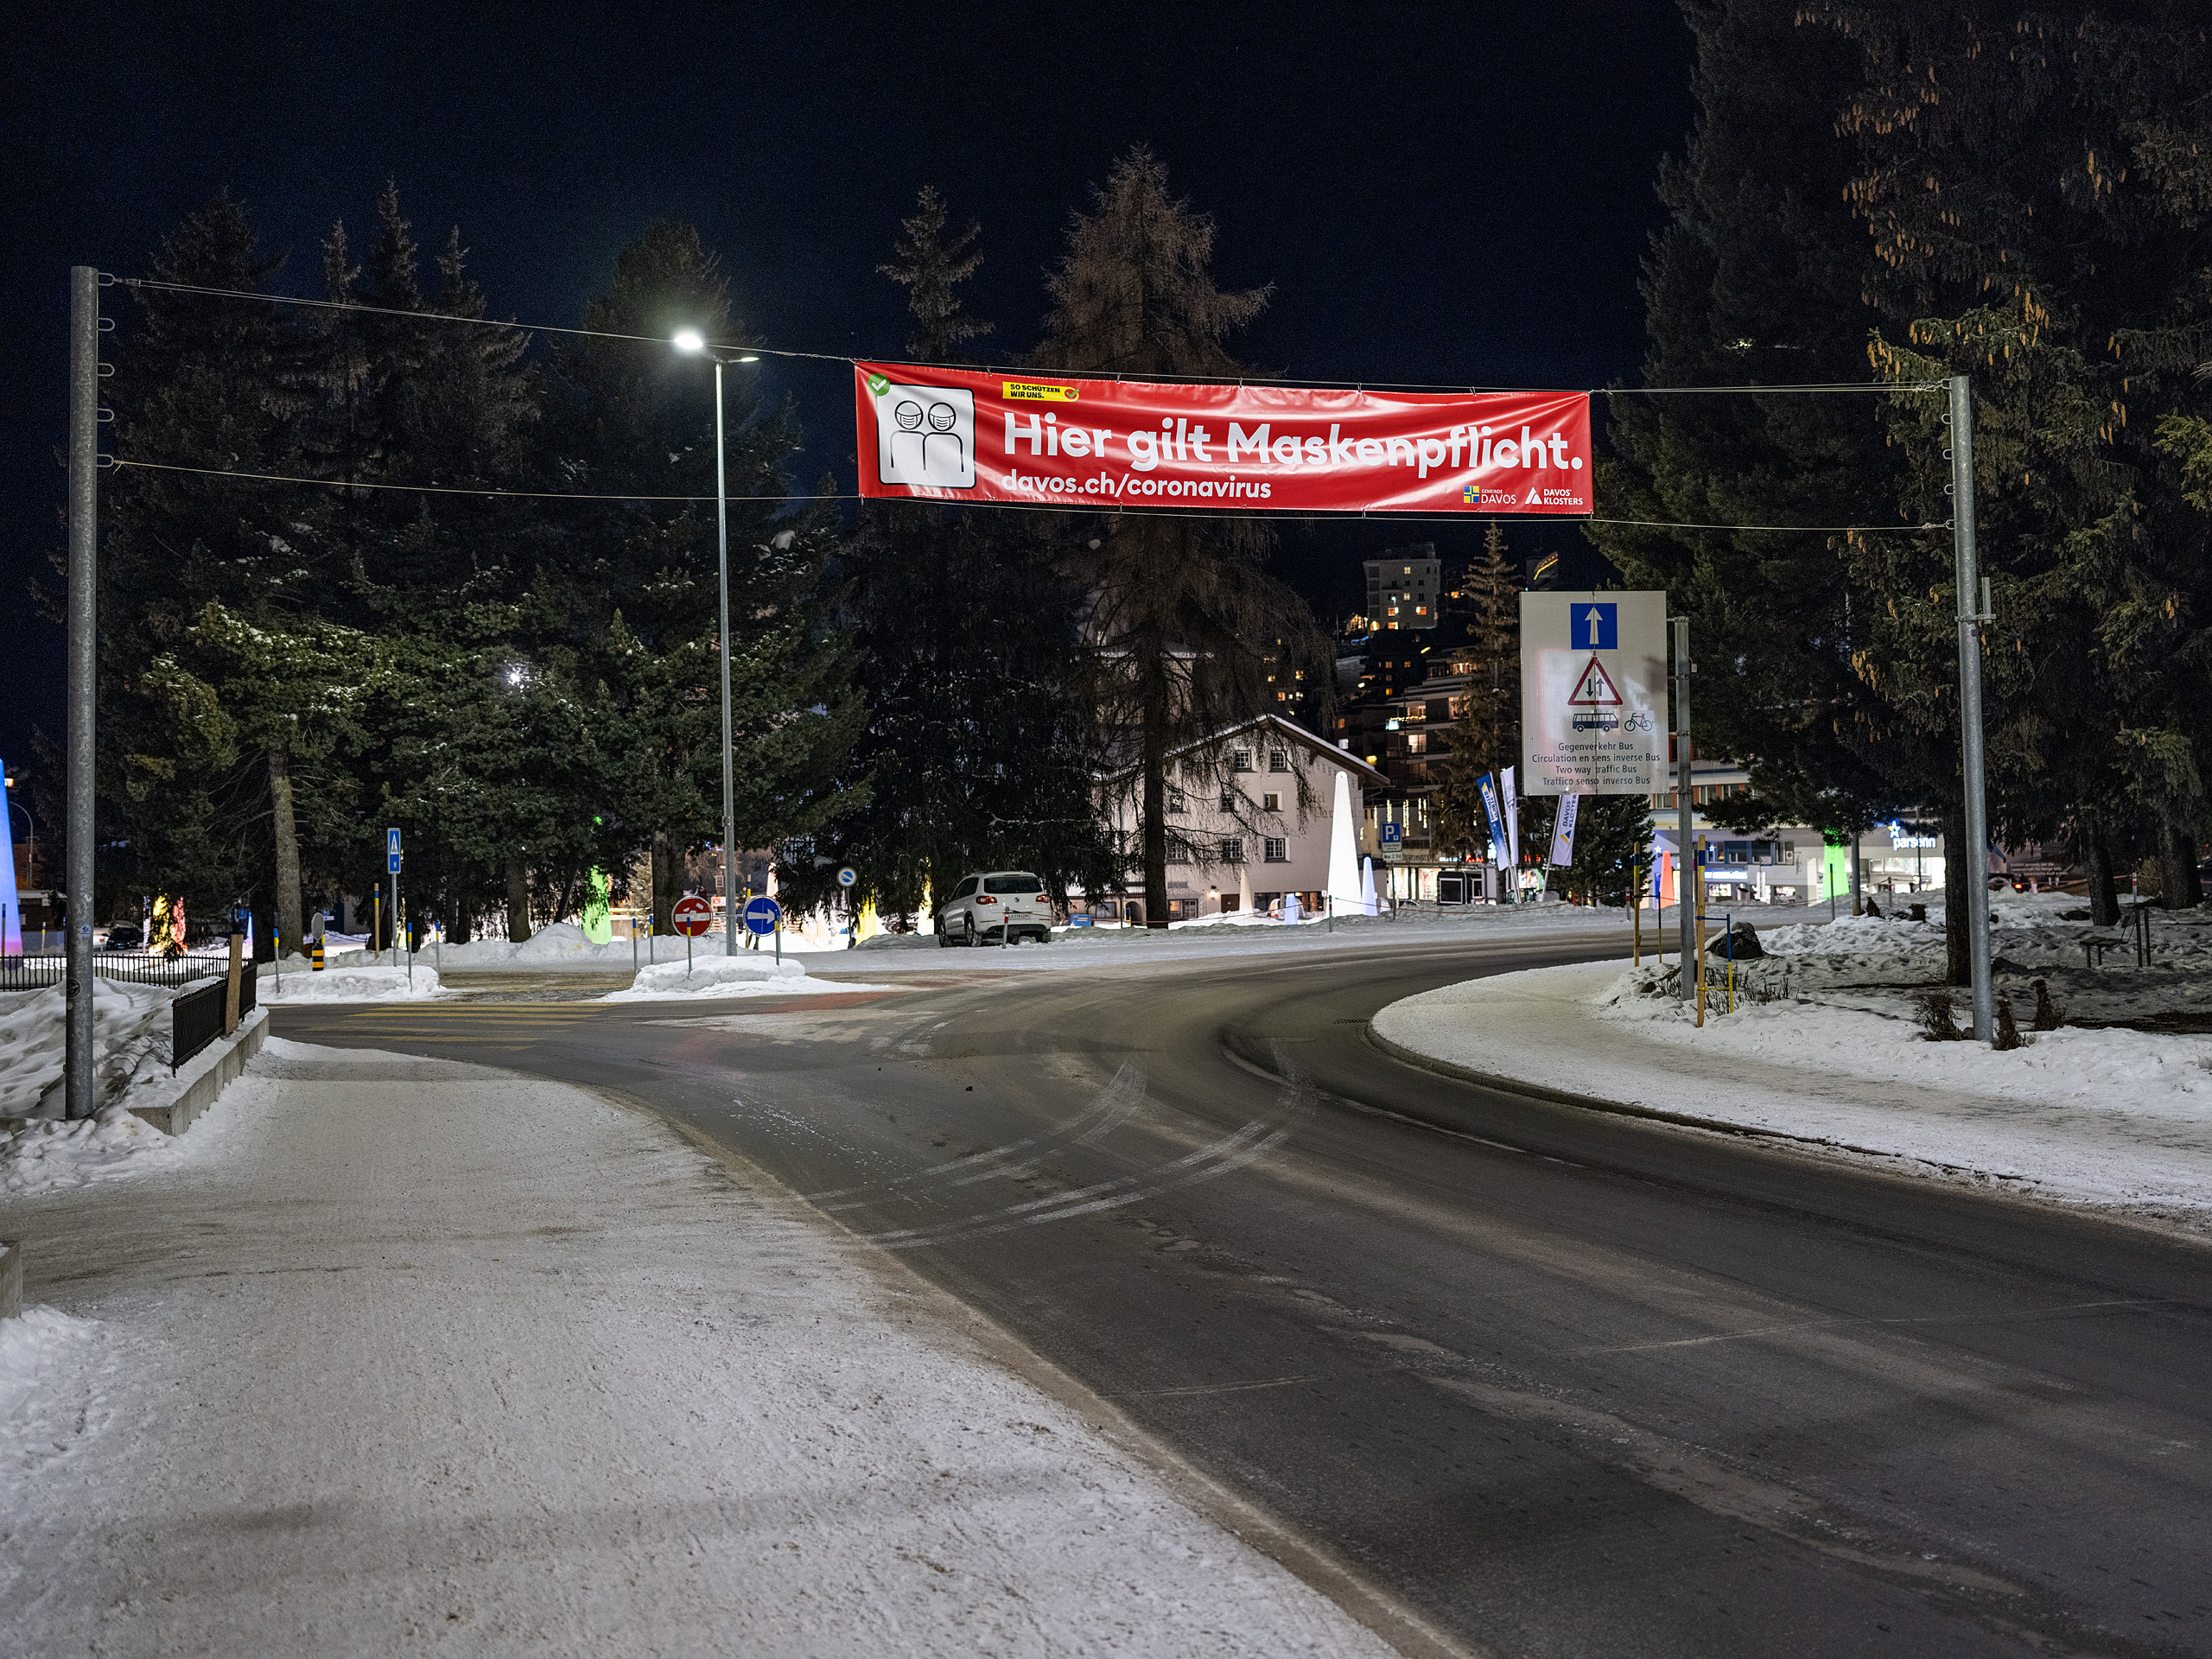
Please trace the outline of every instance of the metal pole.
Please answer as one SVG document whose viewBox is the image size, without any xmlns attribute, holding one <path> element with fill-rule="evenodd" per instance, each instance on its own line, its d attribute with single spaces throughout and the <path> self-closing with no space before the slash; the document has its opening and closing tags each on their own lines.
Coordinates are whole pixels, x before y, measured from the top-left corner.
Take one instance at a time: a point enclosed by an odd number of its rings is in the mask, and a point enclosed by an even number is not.
<svg viewBox="0 0 2212 1659">
<path fill-rule="evenodd" d="M 1675 700 L 1678 819 L 1677 874 L 1678 880 L 1680 971 L 1677 988 L 1678 1001 L 1688 1001 L 1692 995 L 1691 976 L 1698 970 L 1694 963 L 1696 866 L 1693 827 L 1693 765 L 1690 734 L 1689 653 L 1689 625 L 1687 618 L 1671 619 L 1675 660 Z"/>
<path fill-rule="evenodd" d="M 1980 627 L 1972 443 L 1972 412 L 1969 384 L 1963 375 L 1949 380 L 1957 619 L 1959 635 L 1961 740 L 1966 847 L 1957 850 L 1967 858 L 1971 873 L 1971 911 L 1967 918 L 1975 1039 L 1988 1044 L 1995 1039 L 1986 868 L 1989 841 L 1986 796 Z"/>
<path fill-rule="evenodd" d="M 95 734 L 97 623 L 98 440 L 100 314 L 97 270 L 78 265 L 70 273 L 70 381 L 68 407 L 67 499 L 66 796 L 66 906 L 65 1111 L 70 1120 L 87 1119 L 95 1114 L 92 928 L 95 898 Z"/>
<path fill-rule="evenodd" d="M 729 601 L 723 383 L 723 365 L 718 358 L 715 362 L 715 440 L 720 619 L 718 641 L 721 676 L 723 825 L 723 889 L 725 899 L 725 956 L 734 957 L 738 941 L 734 874 L 734 775 L 731 692 Z"/>
</svg>

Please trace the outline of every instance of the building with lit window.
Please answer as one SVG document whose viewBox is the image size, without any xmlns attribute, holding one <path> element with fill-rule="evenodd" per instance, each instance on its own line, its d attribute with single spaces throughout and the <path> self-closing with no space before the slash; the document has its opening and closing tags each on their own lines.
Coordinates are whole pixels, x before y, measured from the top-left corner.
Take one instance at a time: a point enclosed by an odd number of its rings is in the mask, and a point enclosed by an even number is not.
<svg viewBox="0 0 2212 1659">
<path fill-rule="evenodd" d="M 1379 632 L 1411 629 L 1433 629 L 1437 625 L 1442 588 L 1442 563 L 1435 555 L 1434 543 L 1422 543 L 1393 551 L 1378 559 L 1365 561 L 1367 594 L 1366 617 L 1372 629 Z"/>
</svg>

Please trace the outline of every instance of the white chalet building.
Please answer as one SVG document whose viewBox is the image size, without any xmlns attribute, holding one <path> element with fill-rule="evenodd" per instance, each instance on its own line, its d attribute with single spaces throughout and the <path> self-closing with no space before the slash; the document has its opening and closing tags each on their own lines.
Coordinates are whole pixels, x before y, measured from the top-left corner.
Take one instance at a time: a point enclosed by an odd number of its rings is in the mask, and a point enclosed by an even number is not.
<svg viewBox="0 0 2212 1659">
<path fill-rule="evenodd" d="M 1359 836 L 1363 792 L 1389 787 L 1378 768 L 1280 716 L 1268 715 L 1169 753 L 1167 770 L 1169 920 L 1239 910 L 1247 885 L 1254 908 L 1263 911 L 1294 892 L 1309 910 L 1319 908 L 1327 879 L 1337 774 L 1348 775 L 1353 837 Z M 1141 770 L 1131 767 L 1100 775 L 1100 809 L 1127 857 L 1128 905 L 1142 899 Z"/>
</svg>

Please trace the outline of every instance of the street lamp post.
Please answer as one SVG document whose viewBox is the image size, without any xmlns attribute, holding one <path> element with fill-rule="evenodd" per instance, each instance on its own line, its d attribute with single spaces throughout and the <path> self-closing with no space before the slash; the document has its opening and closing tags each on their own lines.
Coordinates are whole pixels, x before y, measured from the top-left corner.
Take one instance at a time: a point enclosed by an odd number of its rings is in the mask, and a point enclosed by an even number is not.
<svg viewBox="0 0 2212 1659">
<path fill-rule="evenodd" d="M 709 355 L 714 369 L 719 611 L 718 655 L 720 659 L 723 823 L 722 880 L 725 899 L 725 957 L 734 957 L 738 921 L 734 874 L 734 762 L 730 679 L 729 601 L 723 370 L 728 363 L 754 363 L 758 358 L 749 354 L 728 354 L 709 347 L 700 331 L 686 327 L 672 337 L 676 348 L 688 353 Z"/>
</svg>

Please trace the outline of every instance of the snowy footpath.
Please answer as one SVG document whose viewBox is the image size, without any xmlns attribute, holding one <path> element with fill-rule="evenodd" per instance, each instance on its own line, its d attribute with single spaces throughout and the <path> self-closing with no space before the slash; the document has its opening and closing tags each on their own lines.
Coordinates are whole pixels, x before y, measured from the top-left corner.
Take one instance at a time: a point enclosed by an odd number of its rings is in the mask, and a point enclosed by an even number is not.
<svg viewBox="0 0 2212 1659">
<path fill-rule="evenodd" d="M 2167 1027 L 2196 1016 L 2211 988 L 2202 967 L 2212 918 L 2161 918 L 2151 966 L 2079 968 L 2078 932 L 2050 905 L 1999 906 L 1999 983 L 2018 988 L 2023 1045 L 2003 1052 L 1968 1041 L 1927 1041 L 1913 999 L 1941 982 L 1941 924 L 1859 920 L 1761 931 L 1772 952 L 1746 973 L 1754 997 L 1728 1014 L 1710 1008 L 1702 1030 L 1672 993 L 1672 969 L 1627 970 L 1622 962 L 1528 971 L 1442 988 L 1381 1009 L 1371 1027 L 1386 1044 L 1471 1073 L 1528 1082 L 1580 1096 L 1787 1136 L 1828 1152 L 2057 1201 L 2109 1207 L 2212 1232 L 2212 1037 Z M 2032 978 L 2053 982 L 2074 1017 L 2133 1018 L 2147 1029 L 2096 1024 L 2028 1031 Z"/>
<path fill-rule="evenodd" d="M 0 1653 L 54 1655 L 499 1653 L 828 1655 L 1385 1654 L 1390 1650 L 1328 1599 L 1192 1508 L 1130 1451 L 987 1356 L 978 1329 L 758 1175 L 707 1156 L 658 1121 L 575 1089 L 445 1062 L 272 1041 L 191 1135 L 129 1176 L 10 1201 L 5 1230 L 29 1242 L 31 1312 L 0 1325 Z"/>
</svg>

